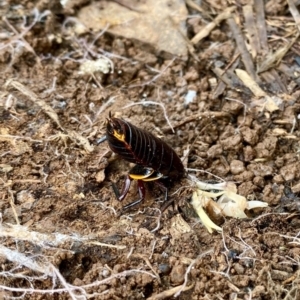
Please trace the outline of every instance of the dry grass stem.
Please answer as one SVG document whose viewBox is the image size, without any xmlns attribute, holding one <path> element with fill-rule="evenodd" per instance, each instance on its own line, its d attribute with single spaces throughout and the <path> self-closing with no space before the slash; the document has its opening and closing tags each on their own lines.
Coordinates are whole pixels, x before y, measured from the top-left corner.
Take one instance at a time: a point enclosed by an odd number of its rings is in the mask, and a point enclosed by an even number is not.
<svg viewBox="0 0 300 300">
<path fill-rule="evenodd" d="M 251 51 L 252 57 L 254 60 L 256 58 L 258 53 L 260 53 L 260 45 L 257 30 L 253 12 L 253 6 L 251 5 L 247 5 L 243 6 L 243 12 L 245 19 L 245 26 L 248 33 L 248 35 L 247 36 L 250 42 Z"/>
<path fill-rule="evenodd" d="M 238 91 L 240 90 L 242 86 L 242 82 L 241 81 L 236 75 L 234 71 L 238 65 L 240 60 L 239 59 L 232 65 L 233 66 L 224 72 L 222 69 L 218 68 L 214 68 L 213 71 L 218 77 L 220 81 L 217 87 L 214 92 L 214 97 L 215 99 L 224 92 L 226 86 Z M 221 90 L 220 83 L 224 82 L 224 88 L 222 89 Z"/>
<path fill-rule="evenodd" d="M 84 244 L 90 245 L 94 245 L 103 247 L 114 248 L 119 250 L 126 249 L 127 247 L 123 245 L 116 245 L 103 243 L 96 241 L 91 241 Z"/>
<path fill-rule="evenodd" d="M 44 100 L 39 100 L 37 95 L 29 89 L 19 82 L 13 79 L 9 79 L 6 83 L 6 87 L 8 88 L 11 86 L 22 93 L 23 95 L 27 96 L 29 100 L 38 105 L 52 120 L 57 124 L 59 128 L 63 130 L 63 128 L 60 123 L 59 120 L 57 113 L 53 110 L 51 106 L 47 104 Z"/>
<path fill-rule="evenodd" d="M 162 292 L 158 294 L 152 296 L 147 299 L 148 300 L 161 300 L 168 299 L 179 292 L 180 290 L 180 293 L 186 291 L 187 291 L 193 288 L 195 284 L 193 283 L 189 286 L 182 287 L 184 286 L 182 285 L 178 286 Z"/>
<path fill-rule="evenodd" d="M 198 4 L 191 0 L 185 0 L 186 4 L 190 7 L 196 10 L 201 13 L 206 15 L 207 17 L 207 12 L 200 6 Z"/>
<path fill-rule="evenodd" d="M 223 20 L 228 19 L 231 15 L 231 13 L 237 8 L 234 6 L 232 6 L 227 8 L 226 7 L 225 11 L 218 15 L 213 21 L 208 24 L 192 38 L 191 42 L 193 43 L 191 44 L 196 44 L 203 39 L 209 35 L 213 29 L 215 29 Z"/>
<path fill-rule="evenodd" d="M 211 70 L 220 78 L 218 79 L 220 79 L 218 84 L 213 93 L 213 99 L 217 99 L 219 96 L 223 94 L 226 88 L 226 86 L 238 90 L 241 88 L 242 84 L 241 82 L 234 72 L 234 71 L 238 66 L 240 63 L 240 54 L 236 53 L 234 57 L 228 65 L 226 66 L 225 70 L 223 70 L 217 67 Z"/>
<path fill-rule="evenodd" d="M 17 208 L 14 202 L 14 196 L 12 191 L 9 187 L 8 189 L 8 193 L 9 191 L 10 196 L 9 200 L 11 208 L 12 208 L 13 214 L 17 225 L 20 225 L 19 216 L 18 218 Z"/>
<path fill-rule="evenodd" d="M 224 83 L 224 89 L 217 94 L 219 94 L 224 92 L 226 85 L 228 86 L 232 86 L 232 81 L 230 77 L 229 79 L 229 76 L 220 68 L 215 68 L 211 71 L 213 71 L 221 81 L 222 82 Z"/>
<path fill-rule="evenodd" d="M 298 39 L 300 34 L 298 32 L 297 34 L 293 40 L 290 43 L 283 47 L 280 47 L 275 53 L 266 55 L 264 58 L 264 59 L 260 65 L 258 65 L 257 70 L 258 73 L 260 73 L 268 70 L 280 64 L 283 58 L 290 49 Z"/>
<path fill-rule="evenodd" d="M 260 48 L 262 52 L 261 54 L 263 55 L 267 54 L 269 50 L 267 36 L 267 31 L 266 27 L 265 16 L 264 1 L 262 0 L 254 0 L 254 5 L 256 13 L 256 25 L 258 33 L 259 38 L 258 39 L 260 43 Z"/>
<path fill-rule="evenodd" d="M 233 18 L 229 18 L 227 21 L 233 34 L 234 38 L 236 42 L 236 45 L 241 55 L 242 60 L 245 67 L 248 73 L 251 77 L 251 78 L 257 82 L 261 81 L 260 80 L 256 74 L 253 62 L 245 43 L 245 40 L 243 34 L 241 30 L 238 26 Z"/>
<path fill-rule="evenodd" d="M 288 6 L 289 4 L 289 9 L 295 21 L 296 25 L 298 28 L 298 32 L 300 32 L 300 15 L 298 10 L 295 4 L 295 0 L 287 0 Z M 298 4 L 299 6 L 299 3 Z"/>
<path fill-rule="evenodd" d="M 262 98 L 264 100 L 260 103 L 261 102 L 256 102 L 256 105 L 261 107 L 261 111 L 262 110 L 266 109 L 267 111 L 272 112 L 278 110 L 279 108 L 277 104 L 274 100 L 274 99 L 267 95 L 260 87 L 256 81 L 254 81 L 252 77 L 248 75 L 245 71 L 240 69 L 236 69 L 236 71 L 235 71 L 237 75 L 241 80 L 244 84 L 244 85 L 248 87 L 256 97 L 258 99 Z"/>
</svg>

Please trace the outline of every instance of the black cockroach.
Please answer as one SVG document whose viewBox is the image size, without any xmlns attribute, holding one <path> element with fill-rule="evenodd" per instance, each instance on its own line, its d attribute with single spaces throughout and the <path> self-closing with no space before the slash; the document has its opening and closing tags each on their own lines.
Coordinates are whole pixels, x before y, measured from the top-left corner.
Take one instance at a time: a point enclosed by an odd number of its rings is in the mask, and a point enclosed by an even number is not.
<svg viewBox="0 0 300 300">
<path fill-rule="evenodd" d="M 144 200 L 146 192 L 144 182 L 151 181 L 155 181 L 166 190 L 166 194 L 165 198 L 167 199 L 167 192 L 170 184 L 184 175 L 184 167 L 180 159 L 174 150 L 167 144 L 159 138 L 155 136 L 151 133 L 141 129 L 122 119 L 112 117 L 110 112 L 107 120 L 106 137 L 101 138 L 100 142 L 107 140 L 111 150 L 127 161 L 137 164 L 131 169 L 126 177 L 121 194 L 114 183 L 113 186 L 114 191 L 118 200 L 121 201 L 125 198 L 129 190 L 132 180 L 137 180 L 139 195 L 139 199 L 125 206 L 124 209 L 134 206 Z"/>
</svg>

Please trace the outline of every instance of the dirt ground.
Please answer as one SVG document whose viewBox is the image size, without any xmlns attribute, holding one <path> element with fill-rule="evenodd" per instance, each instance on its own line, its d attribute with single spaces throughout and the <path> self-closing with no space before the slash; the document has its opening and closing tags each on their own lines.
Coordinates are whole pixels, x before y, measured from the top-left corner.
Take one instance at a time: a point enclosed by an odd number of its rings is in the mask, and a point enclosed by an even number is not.
<svg viewBox="0 0 300 300">
<path fill-rule="evenodd" d="M 300 127 L 300 75 L 299 10 L 292 1 L 257 1 L 252 5 L 247 1 L 187 1 L 186 36 L 186 56 L 178 57 L 132 39 L 118 36 L 107 31 L 75 30 L 79 10 L 87 5 L 100 5 L 104 11 L 107 2 L 69 1 L 67 7 L 62 7 L 60 2 L 51 0 L 31 1 L 2 1 L 0 8 L 1 21 L 0 32 L 0 203 L 1 210 L 0 299 L 269 299 L 300 299 L 300 222 L 299 213 L 300 171 Z M 137 199 L 137 187 L 134 181 L 125 200 L 117 201 L 111 185 L 114 181 L 120 189 L 132 164 L 120 159 L 110 151 L 107 142 L 97 143 L 105 133 L 109 112 L 155 134 L 171 145 L 187 167 L 187 174 L 205 182 L 235 182 L 238 194 L 250 200 L 259 200 L 267 203 L 268 207 L 245 211 L 248 217 L 244 219 L 217 216 L 207 210 L 209 217 L 224 230 L 210 234 L 199 220 L 190 202 L 195 186 L 187 176 L 176 182 L 169 192 L 170 205 L 163 211 L 164 195 L 155 183 L 147 185 L 147 198 L 140 204 L 124 212 L 123 206 Z M 246 8 L 254 11 L 254 16 L 264 27 L 257 26 L 256 36 L 258 43 L 251 43 L 251 18 L 247 19 Z M 87 72 L 81 65 L 98 59 L 103 64 L 95 71 Z M 229 6 L 233 6 L 230 17 L 218 22 L 213 22 Z M 207 24 L 214 24 L 198 42 L 192 40 Z M 133 1 L 112 1 L 133 12 Z M 239 75 L 242 71 L 252 78 L 244 80 Z M 253 86 L 262 89 L 255 93 Z M 191 91 L 196 97 L 187 97 Z"/>
</svg>

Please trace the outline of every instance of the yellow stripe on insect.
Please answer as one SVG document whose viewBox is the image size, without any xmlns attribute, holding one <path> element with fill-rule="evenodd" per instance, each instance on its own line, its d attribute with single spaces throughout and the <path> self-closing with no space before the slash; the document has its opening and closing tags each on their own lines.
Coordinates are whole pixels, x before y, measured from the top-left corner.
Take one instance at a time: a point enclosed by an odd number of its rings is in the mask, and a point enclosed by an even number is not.
<svg viewBox="0 0 300 300">
<path fill-rule="evenodd" d="M 157 180 L 162 177 L 163 177 L 163 174 L 159 173 L 161 174 L 158 174 L 157 176 L 149 177 L 146 178 L 142 180 L 144 181 L 153 181 Z"/>
<path fill-rule="evenodd" d="M 114 130 L 113 134 L 115 138 L 116 137 L 119 141 L 125 142 L 125 134 L 119 134 L 117 130 Z"/>
<path fill-rule="evenodd" d="M 152 174 L 143 175 L 129 174 L 130 178 L 134 180 L 152 181 L 153 181 L 157 180 L 163 176 L 163 174 L 160 174 L 156 176 L 151 177 Z"/>
<path fill-rule="evenodd" d="M 146 181 L 147 178 L 151 176 L 154 172 L 154 169 L 150 168 L 143 170 L 148 172 L 144 174 L 139 174 L 129 173 L 130 178 L 132 178 L 134 180 L 142 180 Z"/>
<path fill-rule="evenodd" d="M 144 182 L 146 178 L 147 180 L 147 176 L 148 177 L 152 174 L 148 175 L 143 175 L 129 174 L 129 177 L 134 180 L 144 180 Z"/>
</svg>

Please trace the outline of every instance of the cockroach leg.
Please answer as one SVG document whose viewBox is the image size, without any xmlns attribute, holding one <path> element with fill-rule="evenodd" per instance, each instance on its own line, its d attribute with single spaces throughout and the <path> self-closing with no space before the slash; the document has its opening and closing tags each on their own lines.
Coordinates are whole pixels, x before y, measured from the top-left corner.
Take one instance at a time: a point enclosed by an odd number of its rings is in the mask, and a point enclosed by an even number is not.
<svg viewBox="0 0 300 300">
<path fill-rule="evenodd" d="M 119 191 L 115 183 L 112 183 L 112 186 L 115 194 L 117 198 L 117 200 L 122 201 L 126 196 L 129 190 L 131 183 L 132 179 L 133 180 L 128 174 L 125 179 L 125 180 L 121 193 Z M 125 210 L 134 206 L 141 202 L 145 199 L 146 191 L 144 184 L 145 183 L 141 180 L 137 180 L 138 189 L 139 195 L 139 199 L 123 207 L 124 211 Z"/>
<path fill-rule="evenodd" d="M 137 180 L 138 190 L 140 198 L 140 199 L 137 200 L 128 204 L 123 207 L 123 210 L 125 210 L 134 206 L 138 204 L 144 200 L 145 199 L 146 191 L 144 184 L 145 183 L 141 180 Z"/>
<path fill-rule="evenodd" d="M 168 187 L 164 185 L 165 184 L 159 181 L 154 182 L 165 192 L 165 196 L 163 205 L 161 207 L 161 211 L 164 212 L 172 203 L 173 205 L 174 199 L 175 198 L 169 199 L 168 198 Z"/>
<path fill-rule="evenodd" d="M 168 187 L 166 186 L 165 185 L 162 181 L 161 183 L 159 180 L 154 182 L 161 188 L 161 190 L 165 192 L 165 197 L 164 201 L 165 203 L 168 199 Z"/>
<path fill-rule="evenodd" d="M 115 183 L 112 183 L 112 186 L 115 194 L 117 198 L 117 200 L 122 201 L 126 196 L 129 190 L 131 183 L 132 179 L 131 179 L 128 174 L 125 179 L 125 180 L 121 193 L 119 191 Z"/>
</svg>

